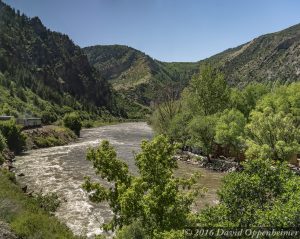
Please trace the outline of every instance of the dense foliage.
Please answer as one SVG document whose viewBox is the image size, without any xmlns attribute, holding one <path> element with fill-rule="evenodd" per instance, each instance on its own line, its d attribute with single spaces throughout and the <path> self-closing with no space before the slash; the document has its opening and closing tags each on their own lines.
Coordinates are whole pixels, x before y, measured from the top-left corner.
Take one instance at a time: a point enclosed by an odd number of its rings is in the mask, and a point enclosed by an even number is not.
<svg viewBox="0 0 300 239">
<path fill-rule="evenodd" d="M 66 114 L 63 119 L 64 124 L 67 128 L 71 129 L 78 137 L 80 135 L 80 131 L 82 127 L 82 123 L 80 117 L 77 113 L 73 112 L 69 114 Z"/>
<path fill-rule="evenodd" d="M 113 219 L 109 224 L 105 225 L 105 229 L 115 230 L 118 229 L 119 238 L 173 238 L 163 236 L 174 235 L 174 238 L 182 238 L 182 229 L 189 224 L 191 214 L 190 207 L 198 191 L 193 185 L 197 176 L 195 175 L 188 179 L 178 178 L 174 177 L 173 172 L 177 166 L 177 162 L 173 157 L 176 149 L 176 145 L 170 144 L 167 138 L 163 136 L 159 136 L 150 141 L 144 141 L 141 147 L 143 151 L 135 156 L 135 160 L 139 175 L 135 176 L 129 173 L 127 165 L 122 161 L 118 159 L 115 151 L 108 141 L 103 141 L 99 147 L 95 149 L 90 149 L 87 154 L 87 159 L 91 161 L 96 169 L 96 173 L 113 185 L 113 187 L 108 188 L 96 182 L 92 182 L 90 178 L 87 178 L 84 187 L 90 194 L 90 199 L 95 202 L 108 201 L 110 206 L 114 213 Z"/>
<path fill-rule="evenodd" d="M 198 223 L 203 226 L 224 227 L 279 227 L 295 227 L 299 226 L 299 218 L 300 206 L 298 202 L 300 195 L 300 177 L 292 172 L 285 163 L 262 159 L 255 159 L 243 164 L 245 169 L 241 172 L 235 172 L 230 174 L 225 177 L 223 185 L 219 192 L 220 203 L 216 206 L 207 208 L 199 214 Z"/>
<path fill-rule="evenodd" d="M 166 134 L 174 141 L 180 142 L 183 147 L 191 149 L 206 156 L 210 159 L 223 155 L 240 160 L 247 159 L 242 163 L 242 171 L 230 173 L 224 178 L 223 184 L 218 193 L 220 202 L 218 205 L 206 208 L 202 211 L 197 213 L 197 225 L 207 227 L 294 227 L 299 225 L 299 219 L 300 207 L 298 202 L 300 195 L 300 177 L 293 172 L 288 165 L 287 161 L 295 163 L 300 150 L 300 131 L 299 127 L 300 111 L 300 82 L 283 85 L 268 85 L 257 83 L 250 84 L 244 88 L 228 88 L 221 73 L 210 66 L 205 66 L 198 76 L 194 76 L 190 84 L 184 91 L 180 100 L 175 103 L 181 106 L 179 110 L 165 121 L 163 117 L 158 117 L 161 108 L 157 108 L 152 117 L 152 122 L 157 132 Z"/>
<path fill-rule="evenodd" d="M 299 152 L 300 146 L 299 117 L 300 119 L 300 83 L 293 83 L 289 85 L 275 86 L 271 89 L 269 86 L 258 83 L 253 83 L 242 89 L 228 88 L 224 79 L 221 73 L 210 66 L 205 66 L 198 76 L 194 76 L 190 84 L 184 91 L 180 100 L 175 104 L 182 106 L 175 111 L 164 111 L 173 113 L 168 115 L 169 117 L 160 117 L 162 109 L 166 109 L 165 105 L 171 104 L 173 102 L 161 104 L 152 115 L 151 122 L 157 132 L 167 134 L 172 140 L 194 149 L 208 157 L 224 155 L 233 157 L 237 159 L 242 159 L 246 156 L 253 159 L 260 158 L 284 161 L 290 159 Z"/>
<path fill-rule="evenodd" d="M 0 121 L 0 134 L 1 134 L 5 137 L 7 145 L 10 150 L 15 152 L 16 153 L 20 153 L 23 149 L 24 151 L 25 143 L 25 136 L 21 131 L 21 130 L 20 126 L 16 125 L 15 121 L 14 120 L 11 120 L 7 121 Z"/>
</svg>

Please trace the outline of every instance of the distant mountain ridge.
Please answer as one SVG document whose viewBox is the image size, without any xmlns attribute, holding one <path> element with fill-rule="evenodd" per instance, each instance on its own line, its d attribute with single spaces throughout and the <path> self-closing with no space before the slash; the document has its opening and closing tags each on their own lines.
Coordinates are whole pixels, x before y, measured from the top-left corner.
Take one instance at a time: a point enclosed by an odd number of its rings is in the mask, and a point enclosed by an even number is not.
<svg viewBox="0 0 300 239">
<path fill-rule="evenodd" d="M 88 47 L 83 49 L 92 65 L 99 70 L 104 77 L 111 82 L 116 90 L 134 99 L 140 103 L 148 105 L 159 98 L 164 92 L 170 86 L 180 92 L 187 84 L 192 75 L 200 70 L 202 66 L 209 63 L 220 69 L 225 75 L 226 79 L 230 85 L 242 87 L 253 81 L 269 83 L 286 83 L 300 80 L 300 24 L 296 25 L 281 31 L 264 35 L 256 38 L 249 42 L 234 48 L 232 48 L 208 58 L 197 62 L 189 62 L 183 63 L 177 62 L 171 63 L 158 61 L 145 54 L 131 47 L 119 45 L 100 45 Z M 153 90 L 158 92 L 152 95 Z"/>
<path fill-rule="evenodd" d="M 115 90 L 122 93 L 140 103 L 147 105 L 154 101 L 159 101 L 162 96 L 161 91 L 162 89 L 171 88 L 180 92 L 187 84 L 194 73 L 198 71 L 198 63 L 168 63 L 159 61 L 154 59 L 142 52 L 131 47 L 120 45 L 98 45 L 89 47 L 83 48 L 90 62 L 101 74 L 104 77 L 111 82 Z"/>
</svg>

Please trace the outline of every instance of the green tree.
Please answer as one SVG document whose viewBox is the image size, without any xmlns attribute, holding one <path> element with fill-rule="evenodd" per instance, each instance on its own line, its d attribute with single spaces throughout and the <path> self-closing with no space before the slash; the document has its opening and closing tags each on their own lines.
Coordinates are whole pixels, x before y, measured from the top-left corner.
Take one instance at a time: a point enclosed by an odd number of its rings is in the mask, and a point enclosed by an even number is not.
<svg viewBox="0 0 300 239">
<path fill-rule="evenodd" d="M 290 114 L 292 117 L 295 127 L 299 127 L 300 125 L 300 82 L 296 82 L 286 86 L 281 86 L 277 88 L 272 92 L 268 94 L 260 101 L 258 103 L 255 110 L 263 112 L 264 109 L 268 107 L 272 109 L 275 113 L 283 112 L 286 114 Z"/>
<path fill-rule="evenodd" d="M 255 108 L 258 101 L 265 95 L 270 92 L 270 87 L 265 84 L 259 83 L 254 82 L 249 84 L 243 89 L 234 88 L 231 90 L 230 97 L 231 106 L 236 109 L 237 109 L 243 113 L 245 117 L 248 117 L 251 111 Z"/>
<path fill-rule="evenodd" d="M 77 113 L 73 112 L 72 113 L 66 114 L 63 119 L 64 124 L 67 128 L 71 129 L 78 137 L 80 135 L 80 131 L 82 127 L 82 125 L 80 117 Z"/>
<path fill-rule="evenodd" d="M 192 115 L 190 113 L 183 111 L 185 112 L 181 112 L 174 116 L 174 117 L 170 122 L 167 133 L 171 140 L 184 144 L 188 144 L 187 143 L 190 138 L 190 135 L 188 131 L 188 124 L 191 120 L 192 119 Z"/>
<path fill-rule="evenodd" d="M 189 143 L 193 146 L 200 147 L 205 155 L 206 155 L 210 161 L 210 159 L 214 149 L 215 141 L 215 130 L 217 119 L 217 115 L 212 115 L 208 116 L 197 116 L 193 118 L 188 127 L 189 127 L 189 132 L 191 136 L 191 139 Z"/>
<path fill-rule="evenodd" d="M 246 141 L 247 146 L 246 155 L 249 159 L 261 158 L 277 160 L 283 161 L 285 160 L 289 160 L 292 155 L 299 152 L 300 148 L 300 129 L 296 127 L 293 122 L 293 118 L 291 114 L 286 114 L 283 112 L 275 113 L 271 108 L 266 107 L 263 112 L 257 111 L 252 111 L 250 118 L 250 123 L 246 125 L 247 140 Z"/>
<path fill-rule="evenodd" d="M 233 153 L 238 155 L 241 150 L 242 152 L 243 146 L 244 128 L 246 124 L 246 120 L 244 116 L 240 111 L 233 109 L 229 110 L 225 110 L 218 120 L 216 124 L 216 130 L 215 139 L 216 143 L 220 144 L 224 147 L 226 147 L 230 149 Z"/>
<path fill-rule="evenodd" d="M 180 102 L 178 101 L 173 100 L 169 100 L 157 106 L 157 107 L 153 113 L 151 119 L 150 118 L 153 128 L 154 128 L 156 132 L 160 133 L 167 134 L 167 133 L 170 123 L 175 116 L 180 112 L 181 106 Z"/>
<path fill-rule="evenodd" d="M 228 226 L 235 227 L 294 227 L 299 225 L 299 220 L 300 204 L 298 203 L 300 194 L 300 177 L 294 174 L 285 163 L 262 159 L 255 159 L 243 163 L 244 169 L 242 172 L 236 172 L 228 174 L 224 179 L 223 185 L 218 194 L 220 202 L 217 206 L 204 209 L 199 215 L 199 222 L 201 226 L 216 227 L 224 227 Z"/>
<path fill-rule="evenodd" d="M 229 102 L 230 92 L 226 82 L 223 74 L 218 71 L 214 69 L 209 64 L 200 69 L 200 74 L 194 76 L 191 81 L 189 85 L 183 94 L 183 99 L 186 103 L 188 107 L 194 115 L 203 115 L 207 116 L 224 110 L 228 106 Z"/>
<path fill-rule="evenodd" d="M 161 238 L 164 233 L 183 229 L 187 225 L 189 225 L 190 207 L 198 192 L 193 186 L 195 182 L 196 176 L 194 175 L 189 179 L 175 178 L 172 171 L 177 167 L 177 163 L 173 156 L 176 149 L 176 145 L 170 144 L 167 138 L 163 136 L 158 136 L 151 141 L 143 141 L 141 147 L 143 151 L 135 156 L 135 160 L 138 171 L 138 176 L 134 176 L 129 173 L 127 165 L 122 161 L 117 158 L 117 154 L 113 148 L 107 141 L 103 141 L 98 149 L 90 149 L 87 154 L 87 159 L 92 161 L 97 173 L 104 179 L 114 184 L 113 187 L 107 188 L 97 183 L 91 182 L 90 178 L 86 179 L 84 187 L 90 194 L 90 199 L 95 202 L 108 201 L 111 208 L 114 214 L 112 221 L 103 228 L 112 230 L 119 229 L 122 235 L 130 233 L 137 230 L 134 225 L 139 222 L 143 225 L 143 229 L 138 229 L 138 234 L 145 234 L 152 238 Z"/>
</svg>

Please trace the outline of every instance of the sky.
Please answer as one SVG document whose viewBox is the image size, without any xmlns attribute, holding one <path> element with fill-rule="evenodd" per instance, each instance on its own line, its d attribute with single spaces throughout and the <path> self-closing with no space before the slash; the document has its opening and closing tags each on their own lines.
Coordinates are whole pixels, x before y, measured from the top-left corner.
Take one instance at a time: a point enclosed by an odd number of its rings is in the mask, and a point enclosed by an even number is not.
<svg viewBox="0 0 300 239">
<path fill-rule="evenodd" d="M 67 34 L 77 44 L 82 47 L 101 44 L 102 45 L 120 44 L 130 46 L 142 51 L 154 58 L 163 61 L 199 61 L 229 48 L 235 47 L 263 34 L 275 32 L 296 24 L 300 22 L 300 0 L 294 0 L 3 0 L 7 4 L 31 17 L 38 16 L 49 29 Z"/>
</svg>

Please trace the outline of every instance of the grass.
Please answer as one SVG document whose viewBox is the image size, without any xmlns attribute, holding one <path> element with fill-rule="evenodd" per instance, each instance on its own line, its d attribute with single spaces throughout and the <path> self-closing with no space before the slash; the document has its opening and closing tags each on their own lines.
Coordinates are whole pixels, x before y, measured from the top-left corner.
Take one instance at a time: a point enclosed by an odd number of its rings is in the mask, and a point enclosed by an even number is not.
<svg viewBox="0 0 300 239">
<path fill-rule="evenodd" d="M 0 219 L 6 222 L 10 225 L 13 232 L 18 236 L 22 238 L 43 239 L 56 239 L 62 238 L 67 239 L 72 238 L 76 238 L 68 228 L 54 217 L 41 208 L 37 200 L 24 194 L 20 188 L 15 182 L 13 174 L 7 171 L 0 170 Z"/>
</svg>

